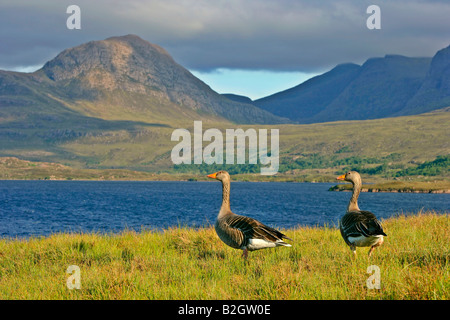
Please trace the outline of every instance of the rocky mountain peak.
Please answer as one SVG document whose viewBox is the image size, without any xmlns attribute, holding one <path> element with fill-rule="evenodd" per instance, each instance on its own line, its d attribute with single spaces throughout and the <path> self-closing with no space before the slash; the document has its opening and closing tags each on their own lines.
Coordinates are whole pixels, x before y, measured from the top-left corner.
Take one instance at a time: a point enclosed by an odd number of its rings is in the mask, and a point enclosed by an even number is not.
<svg viewBox="0 0 450 320">
<path fill-rule="evenodd" d="M 42 69 L 49 78 L 55 81 L 68 80 L 79 77 L 84 77 L 88 79 L 94 75 L 98 78 L 102 74 L 106 76 L 104 80 L 113 78 L 119 80 L 125 76 L 130 80 L 144 84 L 148 83 L 150 78 L 162 68 L 175 63 L 168 53 L 162 48 L 133 35 L 119 37 L 114 37 L 98 41 L 93 41 L 71 48 L 65 50 L 52 60 L 46 63 Z"/>
<path fill-rule="evenodd" d="M 239 122 L 279 123 L 282 119 L 275 116 L 250 104 L 228 100 L 214 91 L 207 85 L 175 61 L 166 50 L 135 35 L 113 37 L 98 41 L 92 41 L 63 51 L 53 59 L 45 64 L 36 74 L 45 75 L 61 94 L 72 100 L 85 100 L 96 101 L 113 96 L 120 99 L 119 104 L 130 104 L 127 99 L 123 100 L 121 93 L 141 94 L 146 99 L 152 99 L 162 105 L 169 103 L 185 108 L 216 116 L 221 116 Z"/>
</svg>

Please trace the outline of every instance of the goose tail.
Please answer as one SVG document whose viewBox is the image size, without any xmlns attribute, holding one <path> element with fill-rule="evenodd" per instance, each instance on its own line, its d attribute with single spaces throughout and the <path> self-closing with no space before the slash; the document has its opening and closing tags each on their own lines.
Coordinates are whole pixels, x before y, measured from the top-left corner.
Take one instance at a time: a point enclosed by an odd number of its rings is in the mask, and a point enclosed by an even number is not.
<svg viewBox="0 0 450 320">
<path fill-rule="evenodd" d="M 279 240 L 275 242 L 276 246 L 279 246 L 292 247 L 292 245 L 281 240 Z"/>
</svg>

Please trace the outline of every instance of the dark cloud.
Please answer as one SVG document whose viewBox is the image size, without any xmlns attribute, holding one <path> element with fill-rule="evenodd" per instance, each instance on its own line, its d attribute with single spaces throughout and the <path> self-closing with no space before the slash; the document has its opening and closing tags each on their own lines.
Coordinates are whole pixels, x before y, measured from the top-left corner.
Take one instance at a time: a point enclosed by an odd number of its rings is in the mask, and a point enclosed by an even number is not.
<svg viewBox="0 0 450 320">
<path fill-rule="evenodd" d="M 337 1 L 333 0 L 313 1 L 234 0 L 220 1 L 191 0 L 117 1 L 98 0 L 69 2 L 56 0 L 26 1 L 7 1 L 0 3 L 0 67 L 10 69 L 43 64 L 64 49 L 92 40 L 98 40 L 117 35 L 136 34 L 149 41 L 165 47 L 179 63 L 191 69 L 208 70 L 219 68 L 259 69 L 312 72 L 323 71 L 339 63 L 348 62 L 362 63 L 369 57 L 396 54 L 411 56 L 431 56 L 438 50 L 449 45 L 450 20 L 448 16 L 450 5 L 449 1 L 396 0 L 376 0 L 381 9 L 382 30 L 368 30 L 366 26 L 367 8 L 374 1 Z M 81 7 L 81 30 L 67 30 L 66 25 L 66 9 L 72 3 Z"/>
</svg>

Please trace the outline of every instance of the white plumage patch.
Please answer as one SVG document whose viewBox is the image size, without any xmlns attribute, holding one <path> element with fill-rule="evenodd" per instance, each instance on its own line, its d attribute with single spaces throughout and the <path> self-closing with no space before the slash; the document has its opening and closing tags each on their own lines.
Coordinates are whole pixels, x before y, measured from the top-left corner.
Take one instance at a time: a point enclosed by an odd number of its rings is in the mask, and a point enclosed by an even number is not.
<svg viewBox="0 0 450 320">
<path fill-rule="evenodd" d="M 261 239 L 250 239 L 248 244 L 247 247 L 248 250 L 252 251 L 261 249 L 274 247 L 279 246 L 284 246 L 291 247 L 291 245 L 283 241 L 279 240 L 275 242 L 265 240 Z"/>
<path fill-rule="evenodd" d="M 349 236 L 348 238 L 349 242 L 359 247 L 365 247 L 372 246 L 376 244 L 381 240 L 382 242 L 383 238 L 383 235 L 370 236 L 368 237 L 361 235 L 362 236 L 355 237 Z"/>
</svg>

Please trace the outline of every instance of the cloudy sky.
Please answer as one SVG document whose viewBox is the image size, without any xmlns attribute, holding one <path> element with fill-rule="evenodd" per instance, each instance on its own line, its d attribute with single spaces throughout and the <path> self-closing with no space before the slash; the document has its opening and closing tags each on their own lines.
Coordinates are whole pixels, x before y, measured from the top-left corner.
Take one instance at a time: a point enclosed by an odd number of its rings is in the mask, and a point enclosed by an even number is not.
<svg viewBox="0 0 450 320">
<path fill-rule="evenodd" d="M 450 45 L 450 1 L 446 0 L 313 0 L 148 0 L 111 1 L 101 0 L 42 0 L 36 1 L 0 0 L 0 70 L 34 71 L 63 50 L 91 40 L 99 40 L 118 35 L 135 34 L 144 39 L 162 46 L 180 63 L 219 92 L 230 92 L 247 95 L 254 99 L 294 86 L 310 77 L 324 72 L 338 64 L 346 62 L 362 63 L 369 58 L 391 54 L 399 54 L 407 56 L 432 56 L 439 50 Z M 65 25 L 70 14 L 66 14 L 67 6 L 77 4 L 81 10 L 81 30 L 69 30 Z M 366 11 L 371 4 L 379 5 L 381 12 L 381 30 L 369 30 L 365 22 L 371 16 Z"/>
</svg>

